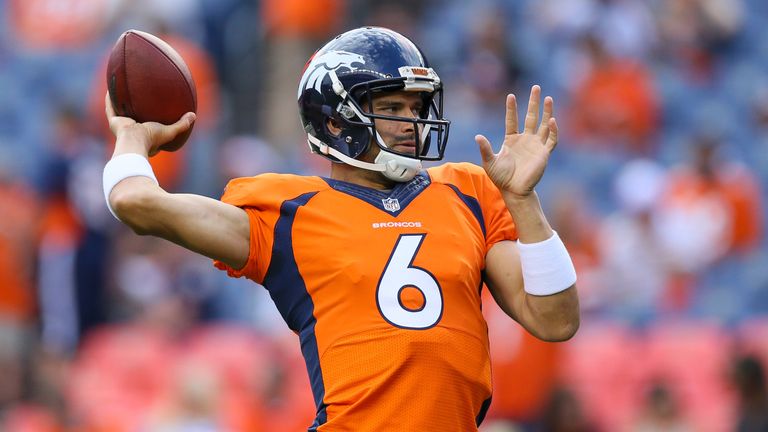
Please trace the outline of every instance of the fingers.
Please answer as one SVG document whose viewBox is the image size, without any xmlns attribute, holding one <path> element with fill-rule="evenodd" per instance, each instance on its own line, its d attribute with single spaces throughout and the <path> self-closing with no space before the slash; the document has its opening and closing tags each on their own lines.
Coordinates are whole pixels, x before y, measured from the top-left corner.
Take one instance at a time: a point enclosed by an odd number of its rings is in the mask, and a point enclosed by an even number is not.
<svg viewBox="0 0 768 432">
<path fill-rule="evenodd" d="M 555 117 L 551 117 L 548 121 L 547 127 L 548 125 L 549 134 L 545 143 L 545 147 L 547 148 L 549 152 L 553 151 L 557 145 L 558 141 L 558 128 Z"/>
<path fill-rule="evenodd" d="M 482 135 L 476 135 L 475 140 L 478 144 L 481 155 L 483 166 L 486 167 L 494 160 L 495 156 L 493 151 L 492 146 L 488 139 Z"/>
<path fill-rule="evenodd" d="M 544 100 L 544 106 L 543 113 L 540 125 L 539 125 L 537 134 L 543 143 L 546 143 L 550 132 L 549 125 L 549 121 L 552 117 L 553 111 L 553 99 L 547 95 Z"/>
<path fill-rule="evenodd" d="M 515 134 L 519 133 L 518 124 L 518 119 L 516 97 L 512 94 L 508 94 L 506 100 L 505 132 L 505 135 Z"/>
<path fill-rule="evenodd" d="M 193 112 L 186 112 L 174 125 L 174 126 L 178 125 L 184 129 L 181 131 L 184 131 L 193 125 L 196 119 L 196 114 Z"/>
<path fill-rule="evenodd" d="M 187 112 L 178 121 L 171 125 L 167 126 L 161 126 L 160 130 L 161 136 L 161 142 L 165 143 L 170 141 L 181 134 L 187 131 L 193 124 L 196 119 L 196 115 L 192 112 Z"/>
<path fill-rule="evenodd" d="M 524 133 L 535 133 L 537 128 L 541 89 L 539 85 L 534 85 L 531 90 L 528 104 L 527 113 L 525 118 Z"/>
</svg>

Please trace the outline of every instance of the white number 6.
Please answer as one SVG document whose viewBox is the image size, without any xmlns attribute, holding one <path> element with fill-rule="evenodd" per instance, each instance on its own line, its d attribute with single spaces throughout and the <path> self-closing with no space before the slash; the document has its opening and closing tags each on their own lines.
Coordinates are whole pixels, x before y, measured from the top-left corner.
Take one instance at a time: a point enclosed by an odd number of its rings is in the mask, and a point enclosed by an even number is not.
<svg viewBox="0 0 768 432">
<path fill-rule="evenodd" d="M 426 234 L 400 235 L 377 286 L 377 305 L 382 316 L 391 324 L 398 327 L 410 329 L 428 329 L 437 324 L 441 318 L 443 309 L 443 300 L 440 286 L 434 276 L 426 270 L 411 265 Z M 420 291 L 424 298 L 423 306 L 417 309 L 406 308 L 401 301 L 401 291 L 408 287 L 413 287 Z"/>
</svg>

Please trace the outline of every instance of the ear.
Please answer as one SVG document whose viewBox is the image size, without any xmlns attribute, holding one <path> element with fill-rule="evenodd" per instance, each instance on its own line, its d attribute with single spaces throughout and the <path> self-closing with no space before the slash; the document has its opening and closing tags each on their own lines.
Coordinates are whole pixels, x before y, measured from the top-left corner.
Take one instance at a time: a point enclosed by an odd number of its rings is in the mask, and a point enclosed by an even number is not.
<svg viewBox="0 0 768 432">
<path fill-rule="evenodd" d="M 332 118 L 329 118 L 327 122 L 327 128 L 331 135 L 335 137 L 339 136 L 342 130 L 341 126 L 340 126 L 338 121 Z"/>
</svg>

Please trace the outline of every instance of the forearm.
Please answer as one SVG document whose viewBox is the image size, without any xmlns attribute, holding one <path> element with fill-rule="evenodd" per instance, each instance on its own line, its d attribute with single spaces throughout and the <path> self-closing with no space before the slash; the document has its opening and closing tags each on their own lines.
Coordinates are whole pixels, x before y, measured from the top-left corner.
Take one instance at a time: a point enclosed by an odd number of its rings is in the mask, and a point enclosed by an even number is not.
<svg viewBox="0 0 768 432">
<path fill-rule="evenodd" d="M 508 193 L 502 193 L 505 204 L 514 221 L 519 240 L 523 243 L 535 243 L 546 240 L 553 235 L 553 231 L 547 220 L 541 207 L 539 199 L 536 193 L 532 191 L 531 195 L 521 198 Z"/>
<path fill-rule="evenodd" d="M 531 251 L 527 258 L 520 256 L 523 275 L 527 272 L 529 276 L 521 278 L 524 286 L 518 297 L 518 314 L 520 319 L 532 333 L 543 339 L 552 341 L 569 339 L 579 327 L 579 306 L 575 283 L 568 286 L 571 281 L 563 283 L 563 278 L 554 277 L 561 274 L 560 269 L 567 273 L 567 267 L 573 268 L 567 253 L 560 255 L 561 261 L 555 261 L 557 269 L 553 272 L 546 273 L 546 279 L 540 272 L 546 268 L 550 258 L 540 256 L 531 258 Z M 523 198 L 503 193 L 505 203 L 515 223 L 519 241 L 518 247 L 520 254 L 525 254 L 529 245 L 538 244 L 547 240 L 560 242 L 557 238 L 553 238 L 554 233 L 545 216 L 537 196 L 535 192 Z M 535 276 L 538 286 L 525 286 L 532 285 Z M 535 269 L 531 273 L 531 267 L 535 264 Z"/>
<path fill-rule="evenodd" d="M 577 331 L 580 324 L 579 303 L 575 285 L 563 291 L 549 296 L 537 296 L 526 293 L 521 298 L 521 321 L 528 330 L 537 337 L 546 341 L 562 341 L 570 339 Z"/>
</svg>

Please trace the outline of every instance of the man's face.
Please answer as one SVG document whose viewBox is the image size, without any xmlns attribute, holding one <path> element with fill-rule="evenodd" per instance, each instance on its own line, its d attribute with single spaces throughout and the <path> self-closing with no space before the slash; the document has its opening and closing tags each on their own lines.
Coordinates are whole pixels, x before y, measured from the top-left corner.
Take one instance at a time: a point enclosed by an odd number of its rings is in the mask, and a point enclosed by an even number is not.
<svg viewBox="0 0 768 432">
<path fill-rule="evenodd" d="M 423 108 L 423 100 L 420 93 L 414 92 L 399 91 L 379 94 L 373 96 L 370 108 L 367 103 L 362 104 L 366 111 L 372 108 L 372 114 L 402 117 L 416 120 Z M 374 123 L 377 131 L 387 146 L 395 152 L 412 156 L 416 154 L 416 140 L 422 130 L 423 126 L 418 124 L 418 130 L 414 131 L 414 124 L 410 122 L 376 119 Z M 378 150 L 378 145 L 370 146 Z"/>
</svg>

